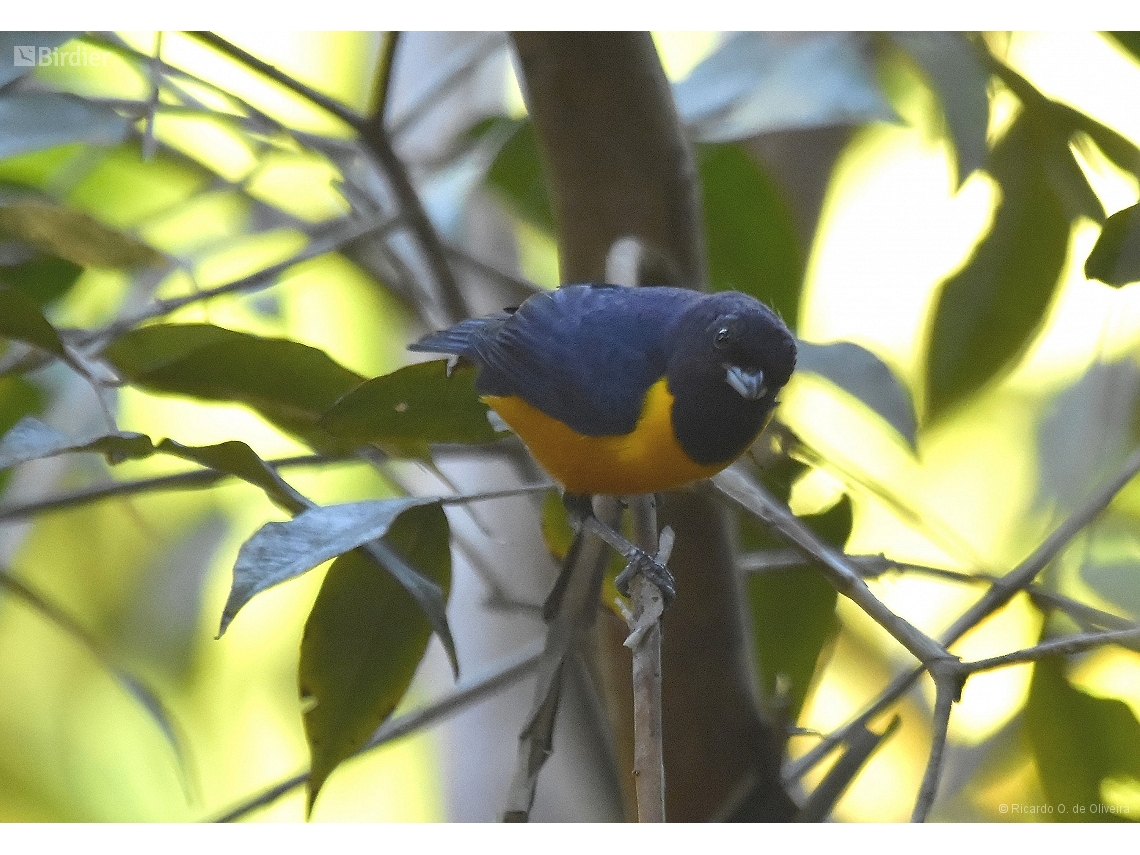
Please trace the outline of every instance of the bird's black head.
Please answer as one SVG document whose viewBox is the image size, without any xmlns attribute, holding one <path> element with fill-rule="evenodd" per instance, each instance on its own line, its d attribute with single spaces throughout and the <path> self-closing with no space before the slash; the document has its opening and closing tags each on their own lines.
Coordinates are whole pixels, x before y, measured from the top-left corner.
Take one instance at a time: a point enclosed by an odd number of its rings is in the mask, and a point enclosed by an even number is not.
<svg viewBox="0 0 1140 855">
<path fill-rule="evenodd" d="M 754 298 L 737 292 L 722 292 L 702 297 L 686 310 L 675 329 L 676 336 L 667 374 L 674 400 L 673 413 L 674 429 L 684 450 L 698 462 L 711 464 L 734 459 L 755 439 L 774 407 L 779 390 L 788 382 L 796 363 L 795 339 L 775 313 Z"/>
</svg>

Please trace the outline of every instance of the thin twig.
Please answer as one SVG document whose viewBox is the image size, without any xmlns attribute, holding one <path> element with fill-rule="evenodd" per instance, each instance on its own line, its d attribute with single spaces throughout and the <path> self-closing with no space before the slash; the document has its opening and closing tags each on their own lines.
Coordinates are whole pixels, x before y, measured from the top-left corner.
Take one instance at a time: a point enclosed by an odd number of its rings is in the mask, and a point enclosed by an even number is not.
<svg viewBox="0 0 1140 855">
<path fill-rule="evenodd" d="M 374 113 L 383 119 L 386 115 L 392 89 L 394 63 L 401 36 L 400 31 L 388 31 L 385 35 L 377 75 L 377 100 Z"/>
<path fill-rule="evenodd" d="M 170 314 L 189 305 L 236 292 L 253 292 L 273 285 L 276 277 L 300 263 L 335 251 L 345 244 L 374 232 L 384 233 L 398 224 L 398 217 L 379 224 L 349 220 L 338 220 L 325 233 L 313 235 L 305 247 L 290 257 L 247 276 L 211 288 L 199 290 L 184 296 L 158 300 L 139 313 L 116 320 L 104 328 L 79 336 L 84 347 L 98 349 L 143 322 Z"/>
<path fill-rule="evenodd" d="M 304 84 L 288 74 L 212 32 L 200 31 L 186 31 L 186 35 L 212 47 L 221 53 L 251 68 L 314 104 L 359 131 L 365 121 L 362 116 L 338 101 Z"/>
<path fill-rule="evenodd" d="M 1090 496 L 1082 506 L 1068 518 L 1026 559 L 998 582 L 942 636 L 943 645 L 949 646 L 994 611 L 1004 605 L 1020 590 L 1024 588 L 1047 566 L 1075 535 L 1104 509 L 1121 489 L 1140 471 L 1140 451 L 1132 455 L 1114 478 Z M 922 667 L 898 675 L 866 709 L 842 727 L 828 736 L 817 746 L 789 766 L 785 773 L 785 780 L 794 782 L 824 758 L 851 733 L 866 726 L 868 722 L 906 693 L 922 673 Z"/>
<path fill-rule="evenodd" d="M 493 52 L 503 46 L 506 37 L 501 34 L 484 34 L 483 40 L 472 43 L 452 54 L 446 62 L 447 66 L 438 79 L 421 93 L 415 102 L 401 113 L 393 118 L 389 126 L 389 133 L 394 138 L 398 138 L 421 119 L 423 115 L 453 88 L 462 82 L 469 79 L 475 68 Z"/>
<path fill-rule="evenodd" d="M 1133 645 L 1140 640 L 1140 627 L 1134 626 L 1130 628 L 1096 633 L 1086 633 L 1049 640 L 1028 648 L 1002 655 L 963 663 L 963 668 L 970 674 L 1038 660 L 1050 655 L 1079 653 L 1098 647 L 1106 646 L 1110 644 Z"/>
<path fill-rule="evenodd" d="M 961 682 L 956 687 L 949 681 L 941 680 L 936 682 L 936 697 L 933 715 L 933 727 L 931 749 L 923 779 L 911 817 L 911 822 L 925 822 L 933 805 L 938 789 L 946 746 L 948 726 L 953 704 L 960 698 Z"/>
<path fill-rule="evenodd" d="M 662 730 L 662 708 L 661 619 L 665 598 L 663 592 L 643 574 L 639 574 L 630 582 L 632 609 L 626 618 L 631 633 L 624 644 L 632 650 L 634 753 L 633 771 L 639 822 L 665 822 L 665 775 Z M 655 498 L 651 495 L 634 497 L 630 502 L 634 542 L 647 553 L 654 554 L 662 565 L 666 564 L 672 548 L 672 530 L 667 529 L 658 536 Z"/>
<path fill-rule="evenodd" d="M 44 512 L 76 507 L 114 496 L 135 495 L 150 492 L 212 486 L 219 482 L 236 476 L 216 470 L 204 468 L 192 471 L 129 481 L 123 481 L 81 488 L 71 492 L 9 507 L 0 507 L 0 524 L 28 518 Z M 272 468 L 277 469 L 298 466 L 319 465 L 339 461 L 335 459 L 313 454 L 264 461 Z"/>
<path fill-rule="evenodd" d="M 543 653 L 539 664 L 533 706 L 520 733 L 516 765 L 502 819 L 509 822 L 528 822 L 535 796 L 538 776 L 550 752 L 559 697 L 567 658 L 572 655 L 585 630 L 593 622 L 597 609 L 603 576 L 608 557 L 604 542 L 580 529 L 563 563 L 565 585 L 556 603 L 556 611 L 550 619 Z M 613 525 L 620 517 L 620 507 L 615 499 L 603 498 L 596 502 L 595 509 L 604 525 Z"/>
<path fill-rule="evenodd" d="M 538 665 L 542 655 L 537 645 L 492 666 L 487 674 L 456 688 L 444 697 L 423 709 L 394 718 L 382 724 L 367 743 L 355 752 L 354 757 L 358 756 L 437 723 L 462 710 L 516 683 L 533 672 Z M 261 807 L 267 806 L 292 790 L 306 784 L 310 771 L 306 769 L 294 776 L 282 781 L 217 817 L 213 822 L 233 822 Z"/>
<path fill-rule="evenodd" d="M 896 714 L 881 734 L 866 728 L 856 731 L 848 741 L 846 750 L 811 794 L 803 807 L 796 817 L 796 821 L 805 823 L 822 822 L 828 817 L 835 805 L 875 750 L 896 731 L 902 719 Z"/>
</svg>

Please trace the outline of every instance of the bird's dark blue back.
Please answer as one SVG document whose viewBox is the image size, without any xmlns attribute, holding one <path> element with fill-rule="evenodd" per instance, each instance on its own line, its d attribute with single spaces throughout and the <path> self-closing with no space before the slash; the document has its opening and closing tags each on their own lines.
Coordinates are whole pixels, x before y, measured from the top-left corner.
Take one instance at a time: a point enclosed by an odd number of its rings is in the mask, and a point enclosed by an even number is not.
<svg viewBox="0 0 1140 855">
<path fill-rule="evenodd" d="M 637 289 L 600 285 L 571 285 L 530 297 L 515 313 L 470 320 L 418 342 L 414 349 L 459 354 L 480 366 L 475 388 L 483 395 L 516 396 L 587 436 L 622 435 L 634 429 L 646 390 L 666 373 L 669 336 L 682 311 L 701 297 L 696 291 L 659 287 Z"/>
</svg>

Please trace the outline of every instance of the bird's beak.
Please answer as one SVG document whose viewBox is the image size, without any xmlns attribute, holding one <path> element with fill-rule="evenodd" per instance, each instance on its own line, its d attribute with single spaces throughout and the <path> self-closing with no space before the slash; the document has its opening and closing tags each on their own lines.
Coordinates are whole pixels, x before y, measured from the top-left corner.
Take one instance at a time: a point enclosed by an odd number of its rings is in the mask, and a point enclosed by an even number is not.
<svg viewBox="0 0 1140 855">
<path fill-rule="evenodd" d="M 727 365 L 726 370 L 726 382 L 746 400 L 757 400 L 764 396 L 767 391 L 764 381 L 764 375 L 762 371 L 748 372 L 736 365 Z"/>
</svg>

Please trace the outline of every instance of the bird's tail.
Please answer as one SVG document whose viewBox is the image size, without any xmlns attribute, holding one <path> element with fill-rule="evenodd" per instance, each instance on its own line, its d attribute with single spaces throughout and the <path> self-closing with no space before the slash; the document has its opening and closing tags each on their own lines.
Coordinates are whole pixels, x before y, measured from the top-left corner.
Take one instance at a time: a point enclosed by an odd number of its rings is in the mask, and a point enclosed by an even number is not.
<svg viewBox="0 0 1140 855">
<path fill-rule="evenodd" d="M 491 316 L 467 319 L 447 329 L 431 333 L 407 347 L 410 351 L 452 354 L 460 356 L 470 356 L 480 340 L 491 334 L 510 316 L 508 312 L 502 312 Z"/>
</svg>

